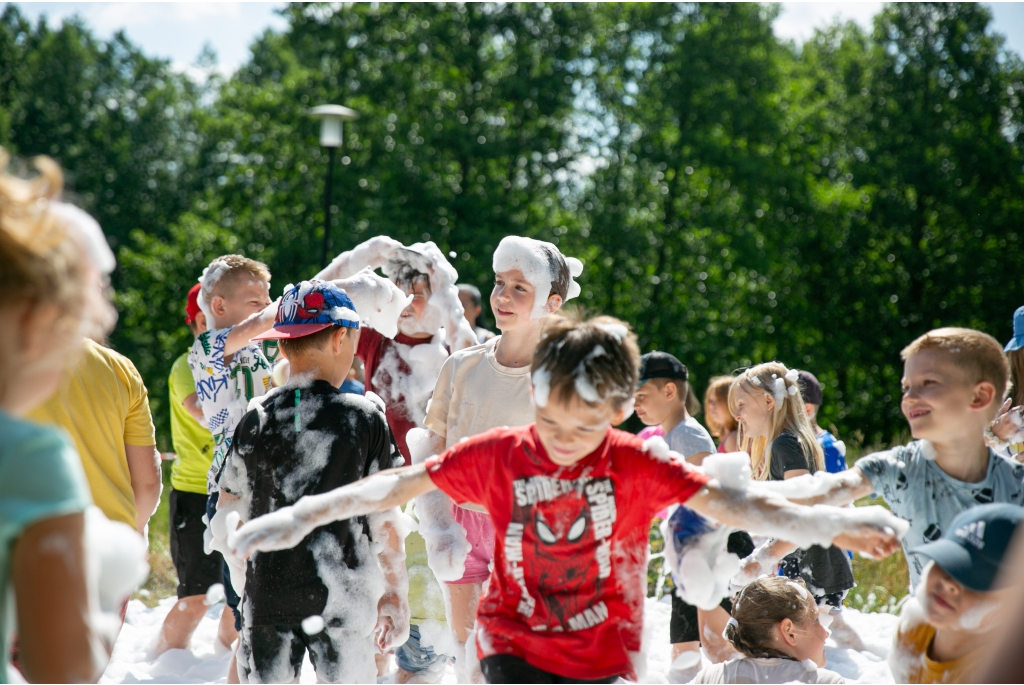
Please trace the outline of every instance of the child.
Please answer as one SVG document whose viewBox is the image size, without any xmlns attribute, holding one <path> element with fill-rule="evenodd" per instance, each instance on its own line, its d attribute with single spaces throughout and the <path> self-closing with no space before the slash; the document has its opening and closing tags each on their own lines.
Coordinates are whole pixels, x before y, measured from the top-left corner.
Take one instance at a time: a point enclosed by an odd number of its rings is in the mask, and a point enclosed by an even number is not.
<svg viewBox="0 0 1024 685">
<path fill-rule="evenodd" d="M 716 376 L 710 380 L 705 394 L 704 405 L 705 420 L 710 434 L 719 441 L 718 452 L 723 453 L 739 451 L 737 424 L 728 407 L 728 392 L 733 379 L 731 376 Z"/>
<path fill-rule="evenodd" d="M 798 384 L 798 373 L 777 362 L 769 362 L 752 367 L 735 378 L 729 392 L 729 406 L 738 421 L 741 443 L 749 437 L 764 437 L 767 441 L 764 454 L 752 454 L 752 468 L 757 480 L 780 481 L 824 470 L 823 453 L 808 422 Z M 843 551 L 835 547 L 812 546 L 808 549 L 794 551 L 780 561 L 780 572 L 791 578 L 803 578 L 808 586 L 812 588 L 817 602 L 840 610 L 845 592 L 855 585 L 851 565 Z"/>
<path fill-rule="evenodd" d="M 188 649 L 193 634 L 208 609 L 207 592 L 212 585 L 223 582 L 221 554 L 217 552 L 207 555 L 204 549 L 205 518 L 207 509 L 207 475 L 212 461 L 214 442 L 209 431 L 191 412 L 199 410 L 194 382 L 187 360 L 189 352 L 184 352 L 173 362 L 168 380 L 172 443 L 177 456 L 171 471 L 171 492 L 169 497 L 170 549 L 178 580 L 177 592 L 178 602 L 165 618 L 153 648 L 153 655 L 157 656 L 170 649 Z M 206 319 L 198 305 L 200 284 L 196 283 L 187 295 L 185 321 L 195 338 L 206 330 Z M 218 648 L 228 650 L 237 637 L 231 608 L 225 605 L 218 630 Z"/>
<path fill-rule="evenodd" d="M 713 665 L 703 670 L 692 683 L 845 683 L 838 673 L 824 669 L 826 661 L 824 652 L 825 642 L 829 635 L 826 625 L 820 620 L 817 606 L 802 580 L 793 580 L 777 576 L 758 578 L 743 588 L 733 606 L 733 615 L 725 630 L 725 636 L 745 658 Z"/>
<path fill-rule="evenodd" d="M 1000 609 L 1012 596 L 1013 588 L 999 587 L 997 577 L 1020 521 L 1024 518 L 1024 509 L 1016 505 L 986 504 L 963 512 L 954 519 L 941 538 L 915 549 L 915 554 L 931 560 L 924 568 L 916 596 L 904 605 L 889 661 L 895 681 L 902 683 L 956 683 L 979 682 L 973 678 L 984 654 L 983 648 L 1002 633 Z M 1008 575 L 1016 576 L 1016 568 Z"/>
<path fill-rule="evenodd" d="M 1024 432 L 1022 428 L 1024 413 L 1024 306 L 1015 311 L 1013 319 L 1013 336 L 1004 348 L 1010 371 L 1010 385 L 1011 393 L 1000 410 L 999 415 L 986 430 L 986 442 L 1000 453 L 1017 461 L 1024 461 Z"/>
<path fill-rule="evenodd" d="M 687 368 L 672 354 L 655 351 L 642 356 L 638 384 L 634 397 L 637 416 L 647 425 L 660 425 L 670 449 L 680 454 L 692 464 L 700 465 L 706 456 L 717 450 L 708 431 L 690 414 L 699 412 L 700 406 L 690 384 Z M 710 634 L 720 634 L 728 617 L 730 602 L 725 599 L 721 606 L 711 611 L 700 609 L 686 602 L 673 591 L 670 637 L 673 648 L 673 662 L 686 651 L 699 653 L 704 632 L 701 628 L 707 623 L 719 627 L 711 629 Z M 737 531 L 730 534 L 728 551 L 742 558 L 753 552 L 754 545 L 747 532 Z M 673 679 L 684 681 L 688 672 L 673 668 Z M 721 653 L 721 645 L 706 645 L 717 654 Z M 679 512 L 682 517 L 687 512 Z"/>
<path fill-rule="evenodd" d="M 818 411 L 823 401 L 823 394 L 821 386 L 816 377 L 808 371 L 800 370 L 798 374 L 798 385 L 804 401 L 804 408 L 813 432 L 823 451 L 825 468 L 830 473 L 837 473 L 847 468 L 845 459 L 846 445 L 816 423 Z"/>
<path fill-rule="evenodd" d="M 641 359 L 640 376 L 634 396 L 636 414 L 645 425 L 660 425 L 664 432 L 666 441 L 671 449 L 681 454 L 692 464 L 700 465 L 706 456 L 717 450 L 709 433 L 692 415 L 700 410 L 700 405 L 689 383 L 687 368 L 674 356 L 668 353 L 656 351 L 645 354 Z"/>
<path fill-rule="evenodd" d="M 634 436 L 611 428 L 626 418 L 637 380 L 638 352 L 635 339 L 623 322 L 604 316 L 582 324 L 560 319 L 548 322 L 531 364 L 536 423 L 514 428 L 501 427 L 458 443 L 427 462 L 385 473 L 320 496 L 303 498 L 294 506 L 245 524 L 231 542 L 239 555 L 294 546 L 313 529 L 331 521 L 385 509 L 440 487 L 459 503 L 475 503 L 490 513 L 498 532 L 487 594 L 478 607 L 476 647 L 488 682 L 610 682 L 618 676 L 636 680 L 633 659 L 641 645 L 649 523 L 655 512 L 674 502 L 684 502 L 698 512 L 732 525 L 767 534 L 815 529 L 818 541 L 831 538 L 877 556 L 897 548 L 895 536 L 871 525 L 856 524 L 853 510 L 826 508 L 815 510 L 742 489 L 727 490 L 656 443 L 646 445 Z M 872 512 L 881 525 L 902 526 L 883 510 Z"/>
<path fill-rule="evenodd" d="M 76 682 L 96 682 L 103 672 L 120 624 L 115 614 L 109 635 L 94 613 L 96 584 L 85 572 L 90 563 L 86 542 L 86 510 L 91 504 L 90 490 L 78 455 L 64 432 L 25 420 L 24 415 L 56 390 L 64 367 L 73 365 L 84 335 L 104 336 L 114 324 L 114 311 L 102 293 L 103 274 L 113 269 L 114 259 L 96 222 L 77 209 L 57 202 L 63 180 L 59 167 L 49 158 L 35 158 L 39 176 L 27 181 L 6 173 L 9 155 L 0 149 L 0 411 L 0 549 L 0 682 Z M 95 226 L 96 241 L 79 234 L 74 221 L 67 220 L 69 213 Z M 18 634 L 18 675 L 9 663 L 12 637 Z"/>
<path fill-rule="evenodd" d="M 369 399 L 340 392 L 357 346 L 359 323 L 352 301 L 331 282 L 311 281 L 288 287 L 281 301 L 273 330 L 253 340 L 277 340 L 292 369 L 288 383 L 260 400 L 240 421 L 220 479 L 221 508 L 241 500 L 249 517 L 257 517 L 296 503 L 303 496 L 325 492 L 403 463 L 394 445 L 383 412 Z M 379 514 L 331 523 L 316 530 L 295 549 L 261 554 L 249 560 L 246 571 L 239 669 L 249 683 L 297 682 L 307 649 L 320 682 L 374 682 L 376 675 L 372 644 L 376 622 L 378 648 L 385 651 L 404 641 L 408 629 L 407 586 L 401 545 L 392 553 L 394 522 Z M 379 556 L 386 582 L 382 582 L 370 549 L 375 543 L 384 547 Z M 306 302 L 319 301 L 319 311 L 311 317 Z"/>
<path fill-rule="evenodd" d="M 983 503 L 999 502 L 1019 505 L 1024 503 L 1024 467 L 988 449 L 983 432 L 997 411 L 1007 387 L 1008 369 L 1001 345 L 990 336 L 974 329 L 940 328 L 918 337 L 900 353 L 904 361 L 902 409 L 915 442 L 867 456 L 845 471 L 774 486 L 775 491 L 786 493 L 795 501 L 843 506 L 875 492 L 882 496 L 895 515 L 909 522 L 909 531 L 901 542 L 906 556 L 912 589 L 918 587 L 924 562 L 913 550 L 940 537 L 958 513 Z M 771 549 L 759 550 L 754 561 L 768 566 L 794 547 L 780 544 Z M 753 565 L 743 573 L 748 577 Z"/>
<path fill-rule="evenodd" d="M 499 426 L 523 426 L 533 421 L 533 406 L 530 399 L 529 367 L 547 318 L 559 310 L 565 301 L 578 295 L 581 287 L 572 279 L 583 271 L 581 261 L 563 256 L 554 244 L 516 236 L 506 236 L 500 243 L 491 260 L 496 280 L 489 301 L 501 334 L 478 346 L 453 354 L 445 363 L 435 385 L 425 421 L 427 429 L 426 446 L 414 461 L 422 461 L 467 438 Z M 456 664 L 460 680 L 480 681 L 480 674 L 463 655 L 494 551 L 494 529 L 488 514 L 459 507 L 438 491 L 416 501 L 416 508 L 427 545 L 428 562 L 438 580 L 443 582 L 448 623 L 457 644 Z"/>
</svg>

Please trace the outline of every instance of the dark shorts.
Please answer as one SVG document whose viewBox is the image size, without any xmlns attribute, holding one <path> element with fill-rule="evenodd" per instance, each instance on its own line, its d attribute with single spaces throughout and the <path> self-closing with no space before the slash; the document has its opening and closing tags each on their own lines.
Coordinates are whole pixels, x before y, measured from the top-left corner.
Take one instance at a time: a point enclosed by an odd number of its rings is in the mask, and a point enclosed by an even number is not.
<svg viewBox="0 0 1024 685">
<path fill-rule="evenodd" d="M 177 597 L 181 598 L 206 594 L 210 586 L 222 582 L 222 557 L 217 551 L 208 556 L 204 551 L 204 534 L 206 527 L 202 517 L 207 513 L 207 496 L 198 494 L 179 491 L 172 489 L 169 497 L 170 547 L 171 558 L 178 576 Z"/>
<path fill-rule="evenodd" d="M 231 608 L 235 619 L 235 630 L 241 631 L 241 614 L 238 608 L 240 603 L 240 599 L 232 586 L 230 576 L 230 571 L 227 564 L 221 559 L 220 569 L 220 581 L 224 587 L 227 606 Z M 207 519 L 211 521 L 216 513 L 216 507 L 219 496 L 219 492 L 214 492 L 208 498 L 206 508 Z M 218 558 L 221 558 L 219 553 L 217 553 Z"/>
<path fill-rule="evenodd" d="M 531 683 L 550 684 L 573 683 L 611 683 L 617 680 L 619 676 L 613 676 L 605 679 L 593 680 L 585 680 L 557 675 L 540 669 L 529 664 L 520 658 L 510 655 L 492 655 L 481 660 L 480 666 L 487 683 Z"/>
<path fill-rule="evenodd" d="M 698 620 L 697 608 L 686 603 L 673 592 L 671 596 L 672 608 L 670 623 L 670 643 L 675 644 L 689 642 L 701 642 Z M 728 537 L 727 551 L 736 555 L 742 559 L 752 553 L 755 547 L 749 534 L 743 531 L 735 531 Z M 731 613 L 732 603 L 731 598 L 726 598 L 719 604 L 727 613 Z"/>
<path fill-rule="evenodd" d="M 300 626 L 263 625 L 247 627 L 241 633 L 240 652 L 238 656 L 239 668 L 244 671 L 249 683 L 277 683 L 298 682 L 305 653 L 307 649 L 317 677 L 317 682 L 340 682 L 345 674 L 344 658 L 354 650 L 351 644 L 336 644 L 327 628 L 314 635 L 307 635 Z"/>
</svg>

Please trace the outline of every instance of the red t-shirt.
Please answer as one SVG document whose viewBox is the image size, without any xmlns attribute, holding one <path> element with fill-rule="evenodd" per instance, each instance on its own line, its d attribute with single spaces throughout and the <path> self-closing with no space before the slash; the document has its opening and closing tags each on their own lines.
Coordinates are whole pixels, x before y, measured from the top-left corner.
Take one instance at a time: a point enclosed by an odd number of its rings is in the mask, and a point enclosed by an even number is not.
<svg viewBox="0 0 1024 685">
<path fill-rule="evenodd" d="M 396 343 L 412 347 L 433 342 L 431 337 L 415 338 L 399 333 L 393 340 L 386 337 L 368 326 L 360 326 L 361 332 L 356 354 L 364 362 L 365 380 L 365 389 L 379 395 L 386 405 L 385 415 L 395 439 L 396 444 L 405 460 L 407 466 L 411 461 L 406 439 L 407 432 L 418 425 L 409 417 L 405 406 L 405 398 L 395 387 L 399 384 L 394 383 L 389 370 L 379 368 L 386 354 Z M 403 374 L 411 374 L 410 366 L 397 354 L 397 372 Z"/>
<path fill-rule="evenodd" d="M 456 502 L 481 504 L 491 515 L 496 531 L 494 564 L 487 594 L 479 603 L 477 619 L 478 657 L 509 653 L 543 670 L 568 678 L 594 680 L 620 675 L 635 678 L 629 653 L 640 650 L 646 585 L 649 523 L 654 513 L 673 503 L 685 502 L 709 480 L 686 462 L 656 458 L 644 450 L 640 438 L 611 428 L 600 448 L 571 467 L 560 467 L 549 460 L 533 425 L 493 429 L 458 444 L 426 462 L 431 480 Z"/>
</svg>

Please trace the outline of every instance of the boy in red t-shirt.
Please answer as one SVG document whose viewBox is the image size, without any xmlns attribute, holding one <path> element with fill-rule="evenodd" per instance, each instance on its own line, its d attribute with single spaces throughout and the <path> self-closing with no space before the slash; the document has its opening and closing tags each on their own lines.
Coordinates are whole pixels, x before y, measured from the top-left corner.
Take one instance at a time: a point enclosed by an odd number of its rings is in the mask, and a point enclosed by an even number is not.
<svg viewBox="0 0 1024 685">
<path fill-rule="evenodd" d="M 770 536 L 814 526 L 840 544 L 876 557 L 892 553 L 899 544 L 893 531 L 857 522 L 851 509 L 805 507 L 745 489 L 726 489 L 675 454 L 651 447 L 634 436 L 611 428 L 629 416 L 637 377 L 639 355 L 634 336 L 616 319 L 602 317 L 583 323 L 560 318 L 549 322 L 531 365 L 537 423 L 518 428 L 497 428 L 469 439 L 424 463 L 384 472 L 323 495 L 304 498 L 295 505 L 245 524 L 234 541 L 237 554 L 288 548 L 325 523 L 392 507 L 438 487 L 460 504 L 473 503 L 489 513 L 498 532 L 491 580 L 477 614 L 477 650 L 487 682 L 610 682 L 618 677 L 636 678 L 633 659 L 641 646 L 649 525 L 654 513 L 678 501 L 723 523 Z M 878 519 L 898 528 L 900 523 L 879 513 Z"/>
</svg>

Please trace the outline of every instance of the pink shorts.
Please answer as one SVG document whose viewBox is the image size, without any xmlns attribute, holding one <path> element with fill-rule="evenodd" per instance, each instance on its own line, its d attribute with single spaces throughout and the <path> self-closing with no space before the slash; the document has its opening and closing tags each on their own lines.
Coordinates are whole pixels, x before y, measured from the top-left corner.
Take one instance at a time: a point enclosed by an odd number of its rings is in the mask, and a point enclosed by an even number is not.
<svg viewBox="0 0 1024 685">
<path fill-rule="evenodd" d="M 451 506 L 454 520 L 466 530 L 468 542 L 473 546 L 466 559 L 464 575 L 459 580 L 448 582 L 449 585 L 482 583 L 488 579 L 490 574 L 490 565 L 494 555 L 495 535 L 495 530 L 489 515 L 485 513 L 461 508 L 453 502 Z"/>
</svg>

